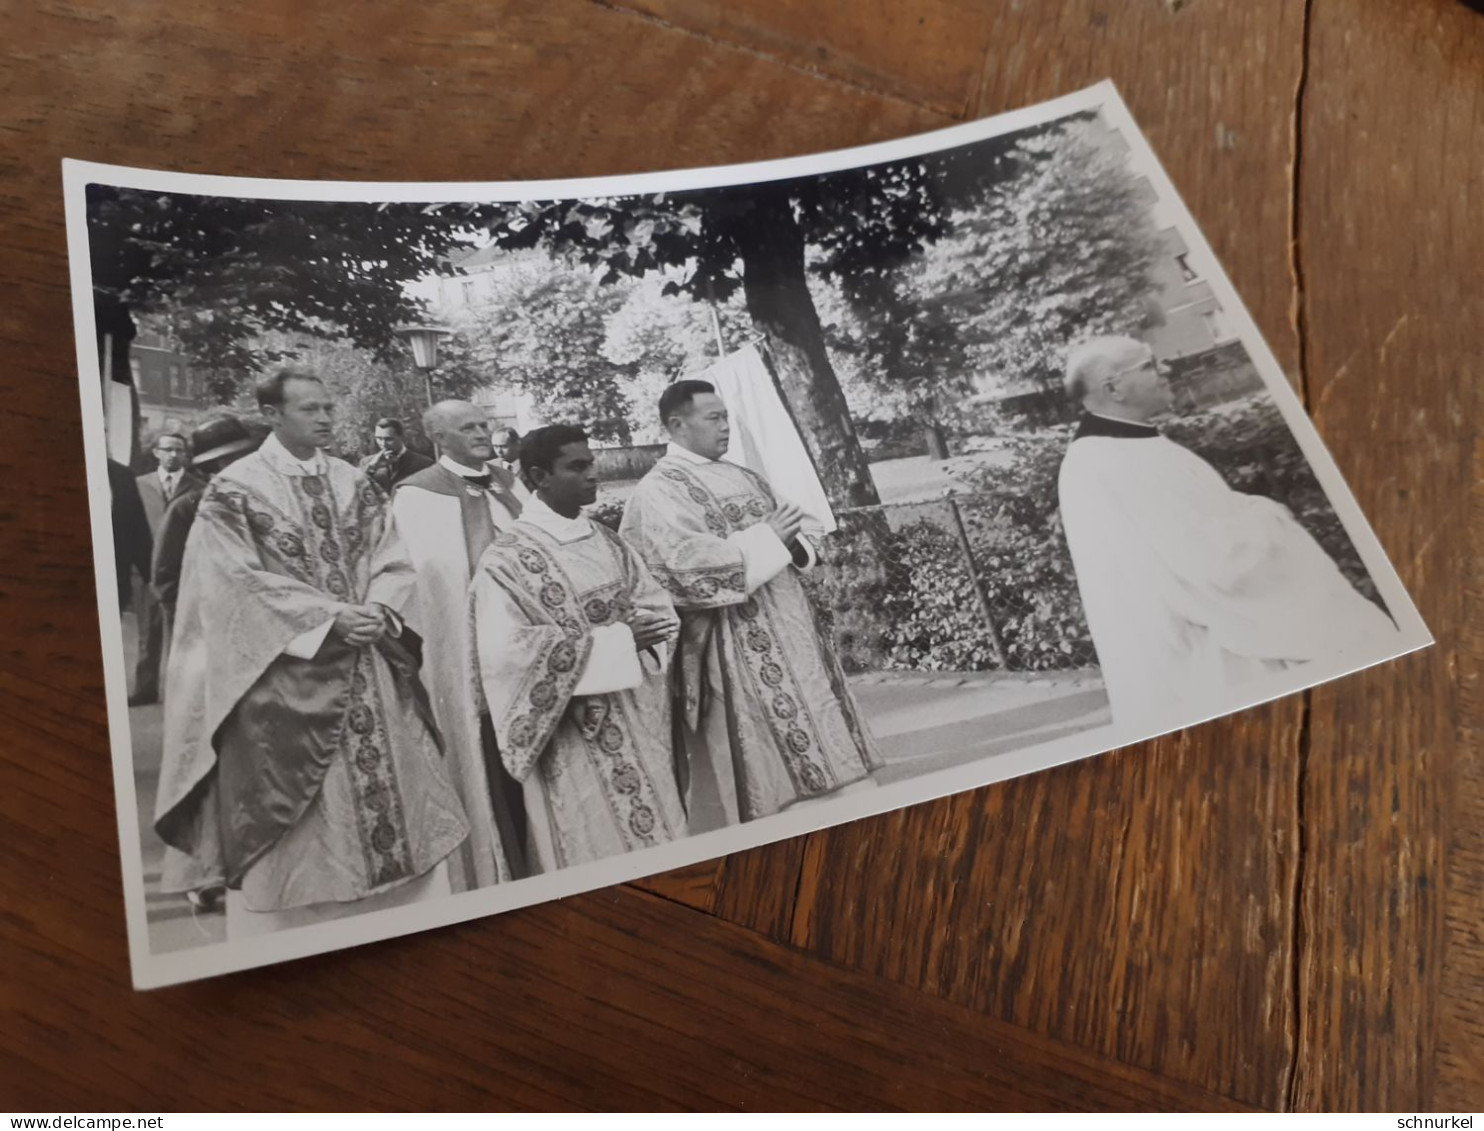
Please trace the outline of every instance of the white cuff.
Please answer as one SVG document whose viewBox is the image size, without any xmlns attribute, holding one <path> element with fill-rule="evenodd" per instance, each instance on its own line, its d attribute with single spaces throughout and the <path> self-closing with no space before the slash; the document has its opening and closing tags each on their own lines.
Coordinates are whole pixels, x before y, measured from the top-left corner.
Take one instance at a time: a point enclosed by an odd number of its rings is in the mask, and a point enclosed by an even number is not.
<svg viewBox="0 0 1484 1131">
<path fill-rule="evenodd" d="M 627 624 L 617 623 L 592 629 L 593 648 L 573 695 L 593 695 L 632 689 L 641 685 L 643 676 L 632 632 Z"/>
<path fill-rule="evenodd" d="M 745 584 L 746 591 L 749 595 L 760 588 L 788 567 L 792 560 L 792 554 L 766 522 L 759 522 L 744 530 L 733 533 L 726 540 L 739 548 L 744 556 Z"/>
<path fill-rule="evenodd" d="M 794 543 L 802 553 L 804 559 L 801 563 L 791 551 L 792 564 L 801 571 L 806 571 L 814 568 L 818 562 L 818 553 L 810 540 L 801 533 L 795 537 Z"/>
<path fill-rule="evenodd" d="M 283 654 L 295 658 L 306 660 L 312 660 L 321 648 L 334 623 L 333 617 L 320 625 L 301 634 L 292 640 L 283 650 Z"/>
</svg>

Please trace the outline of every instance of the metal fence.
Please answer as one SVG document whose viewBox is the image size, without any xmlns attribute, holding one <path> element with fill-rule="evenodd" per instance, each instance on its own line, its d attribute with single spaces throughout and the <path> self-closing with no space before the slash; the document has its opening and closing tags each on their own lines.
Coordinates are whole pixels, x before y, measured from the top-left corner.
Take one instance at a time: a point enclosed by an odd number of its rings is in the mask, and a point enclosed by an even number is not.
<svg viewBox="0 0 1484 1131">
<path fill-rule="evenodd" d="M 1043 671 L 1084 667 L 1097 662 L 1081 605 L 1069 552 L 1055 519 L 1022 513 L 997 495 L 961 494 L 920 502 L 838 510 L 839 531 L 821 540 L 821 566 L 806 576 L 817 609 L 847 670 L 981 671 L 986 670 Z"/>
</svg>

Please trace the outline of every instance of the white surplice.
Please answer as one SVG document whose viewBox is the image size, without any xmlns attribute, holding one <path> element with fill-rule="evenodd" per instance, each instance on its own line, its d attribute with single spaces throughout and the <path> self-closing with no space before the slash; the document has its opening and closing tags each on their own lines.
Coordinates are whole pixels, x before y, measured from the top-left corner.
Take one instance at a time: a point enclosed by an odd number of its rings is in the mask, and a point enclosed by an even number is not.
<svg viewBox="0 0 1484 1131">
<path fill-rule="evenodd" d="M 501 844 L 479 725 L 483 702 L 479 686 L 469 588 L 474 566 L 487 544 L 470 547 L 469 539 L 476 536 L 463 511 L 467 505 L 484 508 L 491 519 L 480 537 L 486 539 L 513 524 L 521 508 L 506 475 L 497 492 L 467 484 L 469 477 L 487 474 L 490 469 L 463 466 L 444 455 L 437 464 L 402 481 L 395 490 L 392 511 L 417 573 L 417 585 L 407 619 L 424 640 L 424 677 L 445 746 L 450 773 L 470 821 L 470 837 L 449 860 L 450 883 L 457 893 L 511 879 L 509 847 Z"/>
<path fill-rule="evenodd" d="M 502 759 L 511 775 L 523 783 L 528 821 L 527 860 L 546 872 L 662 843 L 687 835 L 687 822 L 675 776 L 668 680 L 663 654 L 638 653 L 626 620 L 631 610 L 645 609 L 674 618 L 673 605 L 637 556 L 616 533 L 585 518 L 567 519 L 533 497 L 517 522 L 497 535 L 481 560 L 473 582 L 480 673 Z"/>
<path fill-rule="evenodd" d="M 1086 434 L 1072 440 L 1058 476 L 1061 514 L 1086 615 L 1116 721 L 1121 724 L 1175 724 L 1232 709 L 1241 703 L 1241 685 L 1265 673 L 1324 657 L 1362 656 L 1397 631 L 1389 617 L 1351 585 L 1320 545 L 1281 503 L 1232 490 L 1207 461 L 1152 430 L 1126 435 Z M 1116 430 L 1120 422 L 1094 422 L 1095 429 Z"/>
</svg>

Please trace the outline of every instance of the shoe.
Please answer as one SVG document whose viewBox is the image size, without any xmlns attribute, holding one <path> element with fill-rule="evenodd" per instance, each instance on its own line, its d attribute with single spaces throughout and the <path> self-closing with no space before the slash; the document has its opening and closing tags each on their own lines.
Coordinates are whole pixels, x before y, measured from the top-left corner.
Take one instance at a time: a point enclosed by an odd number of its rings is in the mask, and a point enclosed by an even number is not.
<svg viewBox="0 0 1484 1131">
<path fill-rule="evenodd" d="M 187 899 L 198 912 L 206 914 L 216 913 L 223 911 L 226 892 L 225 885 L 212 885 L 187 893 Z"/>
</svg>

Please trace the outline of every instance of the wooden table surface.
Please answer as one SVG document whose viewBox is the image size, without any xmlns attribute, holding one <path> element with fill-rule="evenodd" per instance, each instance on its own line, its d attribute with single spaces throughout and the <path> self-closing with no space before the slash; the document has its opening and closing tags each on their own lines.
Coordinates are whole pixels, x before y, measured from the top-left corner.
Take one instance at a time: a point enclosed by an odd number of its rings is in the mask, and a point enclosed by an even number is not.
<svg viewBox="0 0 1484 1131">
<path fill-rule="evenodd" d="M 1481 475 L 1478 361 L 1484 350 L 1484 19 L 1452 0 L 451 0 L 427 3 L 6 0 L 0 174 L 4 433 L 0 445 L 0 785 L 4 1032 L 0 1107 L 53 1111 L 361 1107 L 1076 1107 L 1455 1110 L 1484 1105 L 1484 767 L 1479 750 Z M 130 988 L 87 521 L 58 161 L 65 156 L 189 171 L 286 177 L 455 180 L 560 177 L 762 159 L 865 143 L 1021 106 L 1107 77 L 1115 79 L 1305 402 L 1440 643 L 1425 653 L 1243 715 L 1082 763 L 554 905 L 269 969 L 141 995 Z"/>
</svg>

